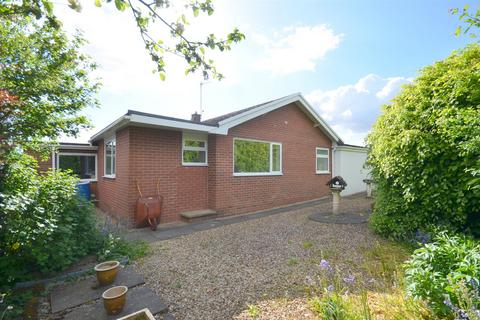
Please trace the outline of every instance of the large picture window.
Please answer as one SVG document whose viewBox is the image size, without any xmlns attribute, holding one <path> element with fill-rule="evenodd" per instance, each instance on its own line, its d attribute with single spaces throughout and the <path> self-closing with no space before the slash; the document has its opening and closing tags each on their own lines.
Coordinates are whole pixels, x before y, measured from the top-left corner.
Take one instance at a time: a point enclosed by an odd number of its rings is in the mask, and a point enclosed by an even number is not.
<svg viewBox="0 0 480 320">
<path fill-rule="evenodd" d="M 110 139 L 112 140 L 108 140 L 105 144 L 105 176 L 110 177 L 115 177 L 116 171 L 116 140 L 114 139 Z"/>
<path fill-rule="evenodd" d="M 329 173 L 329 149 L 327 148 L 322 148 L 318 147 L 317 149 L 316 147 L 316 173 L 318 174 Z"/>
<path fill-rule="evenodd" d="M 200 166 L 207 165 L 207 140 L 198 139 L 191 137 L 183 137 L 182 158 L 182 165 Z"/>
<path fill-rule="evenodd" d="M 96 154 L 77 154 L 61 153 L 57 155 L 56 169 L 65 170 L 70 170 L 82 180 L 96 180 Z"/>
<path fill-rule="evenodd" d="M 278 143 L 252 140 L 238 139 L 234 139 L 234 175 L 267 175 L 282 174 L 282 145 Z"/>
</svg>

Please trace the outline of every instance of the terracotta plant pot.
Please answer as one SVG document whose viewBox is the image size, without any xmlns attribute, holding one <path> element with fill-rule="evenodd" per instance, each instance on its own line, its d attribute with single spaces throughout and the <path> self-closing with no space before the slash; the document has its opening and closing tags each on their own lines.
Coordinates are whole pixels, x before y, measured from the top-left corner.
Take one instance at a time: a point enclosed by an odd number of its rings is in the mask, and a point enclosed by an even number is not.
<svg viewBox="0 0 480 320">
<path fill-rule="evenodd" d="M 96 265 L 94 268 L 95 272 L 96 270 L 97 279 L 100 285 L 101 286 L 105 286 L 113 283 L 117 275 L 120 263 L 118 262 L 120 261 L 108 261 Z"/>
<path fill-rule="evenodd" d="M 125 304 L 127 290 L 129 289 L 125 286 L 115 286 L 103 292 L 102 296 L 104 304 L 107 314 L 114 315 L 118 314 L 122 311 Z"/>
<path fill-rule="evenodd" d="M 151 313 L 148 308 L 144 308 L 146 309 L 143 309 L 125 316 L 117 319 L 118 320 L 155 320 L 154 316 Z"/>
</svg>

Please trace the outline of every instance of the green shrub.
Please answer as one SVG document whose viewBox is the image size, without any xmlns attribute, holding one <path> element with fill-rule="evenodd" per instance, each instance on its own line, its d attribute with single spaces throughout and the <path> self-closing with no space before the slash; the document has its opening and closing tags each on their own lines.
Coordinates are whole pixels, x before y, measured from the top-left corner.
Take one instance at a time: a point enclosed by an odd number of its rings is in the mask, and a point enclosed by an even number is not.
<svg viewBox="0 0 480 320">
<path fill-rule="evenodd" d="M 100 238 L 99 233 L 96 229 L 92 205 L 76 196 L 76 186 L 78 179 L 65 172 L 55 171 L 50 171 L 44 175 L 38 175 L 35 167 L 36 163 L 28 156 L 22 155 L 10 162 L 5 179 L 5 189 L 0 195 L 0 209 L 2 213 L 0 224 L 0 275 L 1 282 L 0 286 L 19 280 L 27 279 L 38 273 L 46 273 L 63 269 L 73 263 L 79 258 L 88 254 L 98 247 Z"/>
<path fill-rule="evenodd" d="M 466 284 L 468 289 L 478 288 L 478 282 L 480 278 L 480 244 L 469 238 L 459 235 L 450 235 L 445 232 L 441 232 L 433 238 L 433 242 L 425 245 L 415 251 L 411 258 L 405 264 L 405 280 L 407 292 L 415 298 L 420 298 L 426 300 L 434 312 L 440 315 L 446 315 L 451 314 L 451 309 L 446 302 L 448 300 L 455 306 L 463 305 L 464 301 L 459 300 L 458 284 L 462 283 Z M 477 299 L 476 308 L 480 308 L 480 303 Z"/>
<path fill-rule="evenodd" d="M 104 261 L 116 259 L 120 259 L 127 256 L 130 260 L 135 260 L 144 256 L 147 254 L 149 248 L 148 244 L 144 241 L 128 241 L 109 233 L 103 240 L 101 247 L 97 253 L 97 261 Z"/>
<path fill-rule="evenodd" d="M 468 220 L 480 219 L 480 191 L 478 173 L 480 166 L 480 77 L 480 46 L 472 45 L 443 60 L 423 69 L 413 83 L 405 86 L 398 96 L 389 105 L 385 105 L 367 140 L 369 151 L 367 163 L 371 169 L 372 176 L 377 185 L 375 207 L 370 223 L 376 231 L 391 238 L 407 238 L 417 230 L 429 230 L 434 226 L 439 226 L 456 231 L 466 231 L 469 226 Z"/>
<path fill-rule="evenodd" d="M 323 319 L 338 320 L 347 320 L 351 319 L 348 312 L 346 304 L 343 299 L 341 295 L 335 292 L 326 292 L 323 296 L 314 298 L 309 301 L 310 306 L 313 311 Z"/>
</svg>

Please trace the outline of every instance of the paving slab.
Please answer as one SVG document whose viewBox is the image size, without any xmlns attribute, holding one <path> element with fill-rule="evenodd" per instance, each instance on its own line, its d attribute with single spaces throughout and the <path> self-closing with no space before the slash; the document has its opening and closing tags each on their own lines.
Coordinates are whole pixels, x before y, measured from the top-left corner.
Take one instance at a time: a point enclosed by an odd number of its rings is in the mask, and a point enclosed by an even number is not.
<svg viewBox="0 0 480 320">
<path fill-rule="evenodd" d="M 51 308 L 51 313 L 57 313 L 83 304 L 100 298 L 104 291 L 113 286 L 122 285 L 129 287 L 129 288 L 144 284 L 144 280 L 142 276 L 134 272 L 130 266 L 125 268 L 121 268 L 113 284 L 100 288 L 96 288 L 97 284 L 96 276 L 92 276 L 78 281 L 66 283 L 56 287 L 52 290 L 50 298 Z"/>
<path fill-rule="evenodd" d="M 310 219 L 317 222 L 335 224 L 359 224 L 368 222 L 369 214 L 368 212 L 363 213 L 359 213 L 341 212 L 336 214 L 332 213 L 319 212 L 309 216 L 309 220 Z"/>
<path fill-rule="evenodd" d="M 146 287 L 137 287 L 127 291 L 126 303 L 124 309 L 120 314 L 113 316 L 107 315 L 103 305 L 103 300 L 101 299 L 89 304 L 85 304 L 77 308 L 66 314 L 63 319 L 68 320 L 109 320 L 116 319 L 145 308 L 148 308 L 153 315 L 167 311 L 167 305 L 150 289 Z"/>
<path fill-rule="evenodd" d="M 188 219 L 194 219 L 199 218 L 212 216 L 216 216 L 218 213 L 214 210 L 208 209 L 204 209 L 206 210 L 197 210 L 184 212 L 180 213 L 181 216 Z"/>
</svg>

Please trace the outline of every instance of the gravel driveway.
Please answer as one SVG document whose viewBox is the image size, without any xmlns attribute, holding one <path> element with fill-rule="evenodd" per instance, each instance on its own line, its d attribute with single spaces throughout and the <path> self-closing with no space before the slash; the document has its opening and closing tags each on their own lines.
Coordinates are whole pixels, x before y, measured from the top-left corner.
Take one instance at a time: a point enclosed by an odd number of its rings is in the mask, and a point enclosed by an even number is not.
<svg viewBox="0 0 480 320">
<path fill-rule="evenodd" d="M 146 283 L 170 304 L 170 312 L 178 319 L 244 319 L 248 304 L 260 304 L 264 301 L 276 301 L 282 305 L 286 305 L 305 295 L 304 285 L 307 278 L 317 274 L 320 259 L 325 258 L 341 267 L 350 269 L 361 265 L 364 260 L 364 252 L 382 240 L 371 233 L 366 224 L 347 225 L 323 224 L 309 220 L 307 216 L 320 211 L 329 211 L 331 204 L 323 204 L 199 232 L 178 238 L 153 243 L 150 255 L 136 263 L 136 269 L 145 276 Z M 370 207 L 371 202 L 362 196 L 342 199 L 345 206 L 358 208 L 360 212 Z M 309 318 L 309 311 L 299 307 L 298 314 L 293 314 L 287 318 Z M 295 308 L 287 308 L 295 313 Z"/>
</svg>

